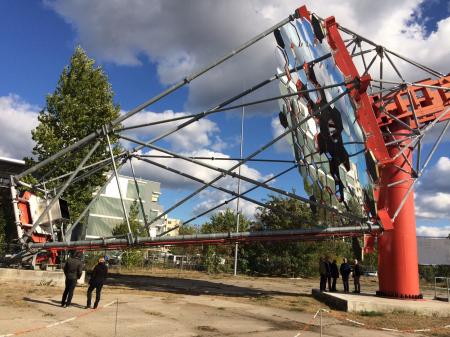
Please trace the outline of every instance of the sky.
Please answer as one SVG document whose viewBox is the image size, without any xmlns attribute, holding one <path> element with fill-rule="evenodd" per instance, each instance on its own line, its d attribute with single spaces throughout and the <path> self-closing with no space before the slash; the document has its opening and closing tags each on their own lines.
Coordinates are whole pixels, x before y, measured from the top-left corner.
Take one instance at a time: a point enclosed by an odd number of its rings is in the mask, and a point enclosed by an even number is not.
<svg viewBox="0 0 450 337">
<path fill-rule="evenodd" d="M 62 70 L 68 63 L 75 47 L 79 44 L 103 68 L 111 83 L 115 95 L 114 100 L 126 112 L 193 72 L 205 66 L 290 14 L 302 3 L 323 18 L 334 15 L 339 23 L 378 43 L 445 73 L 450 72 L 450 4 L 446 1 L 399 0 L 394 3 L 386 0 L 374 1 L 343 0 L 339 1 L 307 1 L 303 2 L 254 0 L 248 1 L 141 1 L 44 0 L 26 1 L 2 0 L 0 4 L 0 128 L 0 156 L 19 158 L 30 155 L 33 144 L 30 132 L 37 124 L 37 114 L 45 105 L 45 97 L 54 90 Z M 168 97 L 147 108 L 126 123 L 133 124 L 196 113 L 212 107 L 249 86 L 276 73 L 275 42 L 271 35 Z M 450 180 L 444 178 L 450 175 L 450 136 L 448 132 L 416 188 L 415 198 L 418 235 L 441 236 L 450 234 Z M 157 145 L 187 155 L 239 158 L 241 110 L 216 114 L 200 121 Z M 280 132 L 277 104 L 273 103 L 249 108 L 245 110 L 243 151 L 244 157 L 270 141 Z M 140 162 L 134 162 L 138 176 L 161 182 L 162 193 L 161 202 L 166 209 L 201 185 Z M 169 216 L 185 220 L 226 199 L 222 192 L 208 188 L 199 195 L 171 212 Z M 251 163 L 242 167 L 242 174 L 256 180 L 265 180 L 286 168 L 288 164 L 259 164 Z M 172 159 L 163 163 L 205 180 L 210 180 L 218 174 L 208 169 Z M 296 170 L 275 180 L 272 185 L 303 194 L 302 180 Z M 294 159 L 286 142 L 281 142 L 261 153 L 257 158 Z M 139 130 L 129 134 L 142 140 L 150 139 L 164 131 L 167 125 Z M 248 101 L 280 94 L 276 85 L 271 85 L 244 99 Z M 400 64 L 407 79 L 416 80 L 427 76 Z M 225 178 L 220 180 L 220 186 L 232 189 L 237 189 L 237 179 Z M 244 213 L 251 216 L 256 206 L 242 199 L 241 204 Z M 248 195 L 259 200 L 267 200 L 268 192 L 259 189 Z M 237 162 L 214 161 L 214 165 L 227 169 Z M 437 132 L 433 132 L 422 149 L 427 153 Z M 242 191 L 250 187 L 250 183 L 241 183 Z"/>
</svg>

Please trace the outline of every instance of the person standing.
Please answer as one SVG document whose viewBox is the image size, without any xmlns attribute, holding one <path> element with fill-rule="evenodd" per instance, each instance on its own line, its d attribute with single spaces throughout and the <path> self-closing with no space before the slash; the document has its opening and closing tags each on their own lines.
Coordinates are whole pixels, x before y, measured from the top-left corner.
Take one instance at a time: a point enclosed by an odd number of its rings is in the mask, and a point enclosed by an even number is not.
<svg viewBox="0 0 450 337">
<path fill-rule="evenodd" d="M 332 292 L 331 275 L 331 262 L 329 257 L 327 257 L 326 260 L 327 278 L 328 287 L 328 291 Z"/>
<path fill-rule="evenodd" d="M 320 291 L 322 292 L 326 290 L 327 273 L 327 269 L 326 262 L 324 258 L 325 257 L 320 257 L 319 267 L 320 279 Z"/>
<path fill-rule="evenodd" d="M 61 307 L 67 307 L 71 305 L 72 298 L 77 281 L 82 275 L 82 271 L 83 267 L 82 263 L 80 260 L 82 254 L 78 252 L 76 253 L 72 253 L 73 257 L 69 256 L 63 268 L 65 276 L 65 289 L 62 296 Z"/>
<path fill-rule="evenodd" d="M 353 270 L 354 286 L 355 288 L 354 293 L 360 293 L 360 277 L 362 274 L 362 270 L 360 265 L 359 264 L 357 259 L 355 259 L 354 262 Z"/>
<path fill-rule="evenodd" d="M 93 309 L 96 309 L 100 300 L 102 288 L 107 275 L 108 269 L 105 262 L 105 258 L 102 257 L 98 260 L 98 264 L 94 267 L 89 283 L 89 287 L 87 291 L 87 302 L 86 309 L 91 308 L 91 303 L 92 293 L 95 288 L 96 290 L 96 296 Z"/>
<path fill-rule="evenodd" d="M 344 289 L 344 292 L 347 293 L 349 292 L 349 276 L 351 272 L 351 267 L 349 263 L 348 262 L 347 258 L 345 258 L 344 257 L 343 262 L 340 267 L 340 273 L 342 277 Z"/>
<path fill-rule="evenodd" d="M 334 259 L 330 266 L 330 272 L 332 280 L 332 285 L 331 290 L 332 292 L 336 292 L 336 282 L 338 277 L 339 279 L 339 271 L 337 265 L 337 261 L 335 260 Z"/>
</svg>

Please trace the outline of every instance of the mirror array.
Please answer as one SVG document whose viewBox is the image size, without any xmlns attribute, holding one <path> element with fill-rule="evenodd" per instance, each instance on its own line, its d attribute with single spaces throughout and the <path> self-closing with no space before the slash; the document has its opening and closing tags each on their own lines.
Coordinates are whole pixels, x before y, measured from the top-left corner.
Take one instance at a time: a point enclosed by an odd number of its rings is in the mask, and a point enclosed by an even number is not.
<svg viewBox="0 0 450 337">
<path fill-rule="evenodd" d="M 317 16 L 312 15 L 311 20 L 300 18 L 289 23 L 274 32 L 276 43 L 276 54 L 279 74 L 286 72 L 286 76 L 280 76 L 280 93 L 288 97 L 279 100 L 280 112 L 279 117 L 281 126 L 293 129 L 288 138 L 296 160 L 300 162 L 299 171 L 303 179 L 304 189 L 310 200 L 361 215 L 364 209 L 361 205 L 370 204 L 367 200 L 373 199 L 373 189 L 367 174 L 367 167 L 365 155 L 364 135 L 355 115 L 356 107 L 350 96 L 346 94 L 345 77 L 334 61 L 332 51 L 326 39 L 326 32 Z M 324 209 L 312 207 L 314 212 L 321 214 L 320 219 L 328 221 L 332 220 L 332 214 Z"/>
</svg>

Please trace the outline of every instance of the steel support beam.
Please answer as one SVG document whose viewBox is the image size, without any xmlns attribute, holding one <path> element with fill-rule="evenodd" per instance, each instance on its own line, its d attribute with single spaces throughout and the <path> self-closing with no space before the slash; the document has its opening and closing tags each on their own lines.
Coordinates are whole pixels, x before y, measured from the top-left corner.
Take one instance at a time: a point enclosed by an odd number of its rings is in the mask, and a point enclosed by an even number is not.
<svg viewBox="0 0 450 337">
<path fill-rule="evenodd" d="M 319 227 L 300 229 L 270 231 L 227 233 L 204 234 L 184 235 L 168 237 L 136 237 L 132 243 L 127 239 L 100 239 L 65 242 L 28 243 L 28 249 L 38 249 L 43 250 L 47 249 L 64 250 L 68 249 L 83 250 L 114 249 L 119 249 L 129 247 L 152 246 L 198 244 L 232 244 L 236 242 L 267 241 L 290 240 L 311 240 L 329 237 L 361 236 L 365 233 L 376 233 L 382 229 L 376 224 L 369 225 L 337 227 Z"/>
</svg>

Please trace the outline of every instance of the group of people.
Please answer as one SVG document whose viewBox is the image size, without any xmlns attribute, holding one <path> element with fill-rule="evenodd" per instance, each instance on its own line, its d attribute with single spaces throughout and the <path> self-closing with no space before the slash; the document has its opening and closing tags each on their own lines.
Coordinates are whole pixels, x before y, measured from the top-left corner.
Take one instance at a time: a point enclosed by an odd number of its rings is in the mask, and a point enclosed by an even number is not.
<svg viewBox="0 0 450 337">
<path fill-rule="evenodd" d="M 359 264 L 357 259 L 354 260 L 354 264 L 352 265 L 349 264 L 347 258 L 344 258 L 342 263 L 338 269 L 337 263 L 336 259 L 331 262 L 328 257 L 321 257 L 319 262 L 320 282 L 320 292 L 325 291 L 328 283 L 328 291 L 332 292 L 336 292 L 336 282 L 341 274 L 345 293 L 349 293 L 349 278 L 351 274 L 354 281 L 354 293 L 360 293 L 360 277 L 362 274 L 362 270 Z"/>
<path fill-rule="evenodd" d="M 70 307 L 77 281 L 82 275 L 83 264 L 80 259 L 80 254 L 75 254 L 74 256 L 68 258 L 63 268 L 65 276 L 65 289 L 62 298 L 61 307 Z M 104 257 L 100 257 L 97 264 L 92 271 L 87 292 L 87 302 L 86 309 L 91 308 L 92 293 L 95 288 L 96 291 L 96 296 L 93 308 L 96 309 L 100 301 L 101 291 L 108 272 Z"/>
</svg>

